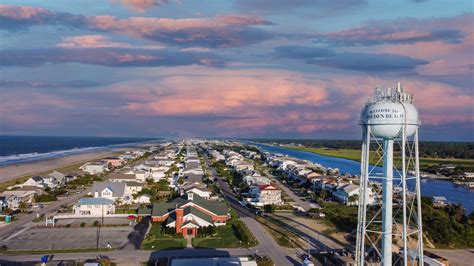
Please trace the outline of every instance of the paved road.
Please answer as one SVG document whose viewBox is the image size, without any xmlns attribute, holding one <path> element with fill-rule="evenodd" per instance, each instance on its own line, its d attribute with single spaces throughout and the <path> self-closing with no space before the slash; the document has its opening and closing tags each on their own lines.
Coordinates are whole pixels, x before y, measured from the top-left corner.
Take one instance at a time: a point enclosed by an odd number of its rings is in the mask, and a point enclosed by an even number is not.
<svg viewBox="0 0 474 266">
<path fill-rule="evenodd" d="M 79 194 L 72 194 L 65 198 L 61 200 L 55 201 L 50 203 L 43 208 L 33 212 L 30 214 L 23 216 L 19 220 L 15 221 L 10 224 L 0 228 L 0 236 L 1 244 L 4 245 L 3 241 L 14 233 L 19 231 L 29 223 L 33 221 L 37 216 L 37 214 L 44 215 L 55 211 L 59 209 L 61 205 L 65 204 L 69 204 L 78 201 L 82 197 L 84 197 L 87 193 L 91 191 L 91 188 L 88 188 Z"/>
<path fill-rule="evenodd" d="M 307 211 L 312 208 L 311 207 L 310 205 L 314 205 L 318 208 L 323 208 L 317 203 L 311 203 L 307 201 L 303 200 L 301 200 L 299 196 L 295 194 L 292 190 L 282 183 L 273 175 L 267 170 L 269 169 L 265 169 L 264 172 L 266 175 L 278 185 L 280 189 L 284 191 L 297 205 L 301 207 L 306 211 Z"/>
<path fill-rule="evenodd" d="M 19 220 L 15 221 L 12 223 L 1 228 L 0 229 L 0 244 L 3 245 L 6 239 L 16 232 L 20 231 L 23 228 L 29 223 L 33 221 L 37 216 L 37 214 L 41 215 L 51 213 L 56 211 L 60 209 L 61 205 L 68 205 L 72 203 L 77 201 L 91 191 L 92 187 L 87 188 L 79 194 L 71 194 L 67 197 L 63 199 L 49 203 L 43 208 L 33 212 L 30 214 L 22 216 Z M 134 163 L 136 165 L 148 158 L 143 158 Z"/>
<path fill-rule="evenodd" d="M 97 235 L 98 227 L 83 227 L 59 228 L 60 227 L 41 228 L 31 227 L 15 236 L 7 241 L 8 245 L 8 250 L 31 250 L 64 249 L 87 249 L 96 248 L 97 242 Z M 100 232 L 99 247 L 106 248 L 108 243 L 113 247 L 120 247 L 129 241 L 129 236 L 132 230 L 132 228 L 128 226 L 121 226 L 117 227 L 101 227 Z"/>
<path fill-rule="evenodd" d="M 255 220 L 255 214 L 240 204 L 234 193 L 230 188 L 227 182 L 217 175 L 216 171 L 211 165 L 208 156 L 204 155 L 205 160 L 212 174 L 212 179 L 217 176 L 218 183 L 222 193 L 229 203 L 232 208 L 236 211 L 242 221 L 243 221 L 259 242 L 258 246 L 254 248 L 259 255 L 266 255 L 271 258 L 275 265 L 301 265 L 301 261 L 299 261 L 296 255 L 296 251 L 300 251 L 299 249 L 293 250 L 286 249 L 280 246 L 269 234 L 262 226 L 262 225 Z"/>
<path fill-rule="evenodd" d="M 468 266 L 473 265 L 474 257 L 474 249 L 451 250 L 434 249 L 427 249 L 427 252 L 428 251 L 445 258 L 449 260 L 449 264 L 451 265 Z"/>
<path fill-rule="evenodd" d="M 218 178 L 222 191 L 232 208 L 234 208 L 241 219 L 253 233 L 259 242 L 259 246 L 248 249 L 244 248 L 230 249 L 193 249 L 175 250 L 153 251 L 135 250 L 133 245 L 125 245 L 124 249 L 102 253 L 108 257 L 123 264 L 135 264 L 155 259 L 162 256 L 169 257 L 209 257 L 232 256 L 245 256 L 253 254 L 266 255 L 270 257 L 276 265 L 301 265 L 301 263 L 297 258 L 294 250 L 285 249 L 278 245 L 275 241 L 263 227 L 255 220 L 253 212 L 241 206 L 227 183 L 220 178 Z M 100 253 L 96 252 L 90 253 L 72 253 L 56 254 L 53 260 L 83 260 L 89 258 L 94 258 Z M 4 237 L 23 226 L 36 217 L 35 213 L 4 228 L 0 232 L 0 236 Z M 53 211 L 58 208 L 61 204 L 70 203 L 77 200 L 89 191 L 85 191 L 79 195 L 73 195 L 60 202 L 54 202 L 40 211 L 40 213 L 45 213 Z M 11 261 L 38 261 L 41 255 L 16 255 L 14 256 L 0 255 L 0 260 Z M 130 237 L 131 243 L 136 242 L 136 237 Z M 213 175 L 217 176 L 214 169 L 212 168 Z M 143 228 L 139 228 L 136 230 L 142 232 Z M 141 233 L 136 234 L 141 236 Z"/>
<path fill-rule="evenodd" d="M 302 238 L 309 239 L 310 244 L 312 249 L 321 250 L 341 249 L 346 247 L 338 243 L 335 239 L 334 239 L 313 228 L 311 224 L 311 220 L 300 217 L 296 217 L 293 213 L 280 212 L 275 214 L 275 217 L 278 218 L 294 231 L 299 231 L 298 236 L 299 234 Z"/>
<path fill-rule="evenodd" d="M 128 235 L 128 242 L 120 249 L 129 250 L 136 250 L 140 249 L 141 245 L 142 242 L 150 226 L 150 217 L 144 217 L 139 223 L 134 226 L 134 230 Z"/>
</svg>

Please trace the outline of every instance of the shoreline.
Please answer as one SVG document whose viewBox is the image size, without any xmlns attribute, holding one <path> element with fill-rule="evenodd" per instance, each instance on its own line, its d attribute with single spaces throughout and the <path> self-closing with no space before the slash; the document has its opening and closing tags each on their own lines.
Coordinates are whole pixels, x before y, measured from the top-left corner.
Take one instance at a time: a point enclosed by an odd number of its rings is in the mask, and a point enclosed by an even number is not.
<svg viewBox="0 0 474 266">
<path fill-rule="evenodd" d="M 292 146 L 284 145 L 280 147 L 282 147 L 293 150 L 307 152 L 323 156 L 329 156 L 337 158 L 345 159 L 353 161 L 360 163 L 361 161 L 358 159 L 350 158 L 352 157 L 342 155 L 329 153 L 319 152 L 313 150 L 312 151 L 310 147 L 298 147 Z M 446 176 L 435 175 L 435 174 L 424 172 L 420 170 L 420 177 L 423 178 L 435 180 L 442 180 L 451 182 L 457 185 L 464 186 L 466 187 L 466 184 L 463 184 L 463 182 L 457 181 L 450 177 Z M 432 158 L 420 158 L 420 160 L 427 159 L 434 159 Z M 461 159 L 459 160 L 463 160 L 465 159 Z"/>
<path fill-rule="evenodd" d="M 67 155 L 58 157 L 19 163 L 0 166 L 0 184 L 2 184 L 30 176 L 40 174 L 46 172 L 51 172 L 57 169 L 102 158 L 127 150 L 134 147 L 140 147 L 149 146 L 150 142 L 149 143 L 131 144 L 129 146 L 117 147 L 111 147 L 98 150 L 88 151 L 81 153 Z"/>
</svg>

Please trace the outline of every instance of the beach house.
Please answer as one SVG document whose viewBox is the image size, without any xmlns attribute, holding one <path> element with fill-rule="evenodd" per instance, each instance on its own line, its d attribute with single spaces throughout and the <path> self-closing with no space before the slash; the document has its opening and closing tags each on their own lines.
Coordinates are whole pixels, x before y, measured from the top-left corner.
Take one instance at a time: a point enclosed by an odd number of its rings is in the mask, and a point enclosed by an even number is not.
<svg viewBox="0 0 474 266">
<path fill-rule="evenodd" d="M 105 198 L 81 198 L 78 203 L 74 207 L 74 213 L 77 215 L 99 217 L 115 213 L 115 209 L 114 200 Z"/>
</svg>

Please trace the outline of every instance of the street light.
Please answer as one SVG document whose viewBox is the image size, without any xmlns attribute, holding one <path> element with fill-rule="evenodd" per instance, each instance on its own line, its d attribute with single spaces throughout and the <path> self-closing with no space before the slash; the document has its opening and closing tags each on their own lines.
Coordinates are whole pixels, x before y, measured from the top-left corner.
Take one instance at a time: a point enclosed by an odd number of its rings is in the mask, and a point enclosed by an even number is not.
<svg viewBox="0 0 474 266">
<path fill-rule="evenodd" d="M 308 247 L 308 256 L 310 256 L 310 241 L 309 237 L 305 237 L 307 241 Z"/>
</svg>

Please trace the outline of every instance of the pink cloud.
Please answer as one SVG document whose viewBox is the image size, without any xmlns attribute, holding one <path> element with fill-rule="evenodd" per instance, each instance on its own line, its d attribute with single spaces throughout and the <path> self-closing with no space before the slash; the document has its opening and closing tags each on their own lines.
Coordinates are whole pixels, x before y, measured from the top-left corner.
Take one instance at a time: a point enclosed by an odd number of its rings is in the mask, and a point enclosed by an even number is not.
<svg viewBox="0 0 474 266">
<path fill-rule="evenodd" d="M 42 15 L 51 15 L 55 13 L 42 8 L 38 8 L 29 6 L 16 6 L 10 5 L 0 4 L 0 14 L 5 17 L 17 20 L 37 19 Z"/>
<path fill-rule="evenodd" d="M 153 81 L 133 81 L 113 85 L 106 89 L 108 94 L 118 96 L 126 102 L 119 108 L 122 112 L 145 117 L 214 117 L 222 117 L 214 126 L 226 133 L 238 130 L 255 133 L 272 131 L 279 132 L 296 132 L 306 135 L 321 131 L 342 130 L 352 130 L 356 127 L 360 110 L 367 97 L 373 93 L 373 88 L 378 85 L 396 83 L 393 80 L 346 75 L 332 75 L 322 80 L 306 75 L 289 71 L 262 69 L 249 71 L 245 70 L 230 70 L 222 69 L 209 71 L 201 68 L 192 67 L 192 70 L 180 69 L 179 73 L 191 71 L 195 75 L 178 74 L 171 70 Z M 451 123 L 454 117 L 456 122 L 473 122 L 472 111 L 469 106 L 474 100 L 472 96 L 455 87 L 440 83 L 411 79 L 402 81 L 407 89 L 415 95 L 416 105 L 420 112 L 423 125 L 433 125 Z M 133 88 L 141 88 L 139 93 Z M 448 101 L 440 100 L 446 98 L 452 99 Z"/>
<path fill-rule="evenodd" d="M 450 75 L 472 75 L 472 69 L 469 67 L 474 64 L 474 57 L 470 55 L 474 54 L 474 29 L 471 27 L 474 21 L 474 15 L 464 15 L 453 18 L 427 20 L 423 25 L 415 24 L 414 27 L 417 28 L 423 27 L 428 30 L 440 28 L 448 28 L 462 33 L 464 37 L 460 40 L 455 42 L 444 41 L 440 39 L 436 40 L 393 45 L 384 45 L 376 49 L 384 52 L 401 54 L 427 60 L 429 64 L 423 65 L 418 67 L 418 73 L 425 75 L 437 75 L 441 76 Z"/>
<path fill-rule="evenodd" d="M 9 124 L 26 126 L 29 122 L 38 126 L 37 121 L 48 120 L 51 126 L 59 126 L 79 114 L 96 117 L 110 117 L 102 121 L 104 126 L 112 124 L 118 128 L 123 127 L 114 124 L 118 117 L 132 121 L 135 127 L 152 132 L 149 125 L 158 119 L 168 121 L 159 123 L 155 131 L 164 130 L 189 136 L 205 132 L 222 136 L 246 136 L 287 134 L 309 137 L 330 132 L 359 132 L 357 124 L 360 110 L 367 97 L 372 94 L 375 86 L 383 84 L 394 84 L 394 80 L 343 74 L 333 74 L 321 79 L 309 73 L 303 74 L 290 71 L 267 69 L 241 70 L 223 69 L 210 69 L 205 67 L 189 66 L 172 69 L 151 69 L 140 71 L 141 76 L 135 80 L 125 81 L 83 92 L 69 92 L 63 96 L 33 87 L 16 90 L 9 90 L 4 94 L 0 103 L 0 114 Z M 415 104 L 420 112 L 422 127 L 460 123 L 474 123 L 472 104 L 474 96 L 456 87 L 440 83 L 413 79 L 407 79 L 402 81 L 407 90 L 415 95 Z M 130 60 L 124 56 L 123 60 Z M 189 75 L 182 73 L 194 73 Z"/>
<path fill-rule="evenodd" d="M 33 91 L 27 92 L 28 96 L 27 98 L 21 91 L 10 90 L 2 91 L 2 100 L 0 100 L 0 112 L 1 122 L 7 124 L 28 126 L 37 125 L 50 125 L 56 123 L 61 120 L 61 112 L 75 107 L 75 102 L 76 101 L 49 94 Z"/>
<path fill-rule="evenodd" d="M 39 8 L 5 5 L 0 5 L 0 27 L 10 30 L 36 25 L 42 25 L 46 24 L 53 25 L 59 24 L 82 29 L 111 32 L 162 43 L 192 47 L 234 47 L 247 45 L 264 41 L 272 38 L 272 34 L 260 28 L 251 27 L 257 25 L 273 25 L 270 21 L 257 16 L 243 15 L 224 15 L 208 18 L 197 18 L 179 19 L 148 17 L 135 17 L 121 18 L 106 15 L 98 16 L 84 16 L 61 12 L 57 12 Z"/>
<path fill-rule="evenodd" d="M 82 35 L 76 36 L 64 37 L 62 42 L 56 45 L 57 46 L 63 48 L 124 48 L 131 49 L 129 48 L 152 49 L 161 49 L 166 48 L 163 46 L 152 46 L 154 45 L 146 46 L 142 46 L 132 45 L 128 43 L 120 42 L 115 42 L 111 41 L 109 37 L 101 35 Z"/>
<path fill-rule="evenodd" d="M 353 46 L 365 46 L 387 44 L 408 44 L 432 42 L 455 43 L 461 42 L 464 36 L 464 31 L 459 28 L 460 23 L 472 23 L 473 15 L 463 15 L 454 18 L 414 19 L 401 19 L 377 21 L 370 21 L 359 27 L 342 30 L 343 31 L 313 34 L 317 41 L 330 43 L 330 45 Z"/>
<path fill-rule="evenodd" d="M 125 6 L 131 8 L 131 9 L 136 11 L 143 12 L 148 9 L 159 6 L 164 4 L 168 4 L 170 2 L 167 0 L 112 0 L 112 2 L 120 2 Z"/>
<path fill-rule="evenodd" d="M 326 88 L 317 85 L 322 83 L 316 81 L 311 84 L 302 77 L 297 75 L 291 76 L 286 72 L 260 71 L 256 73 L 252 71 L 220 70 L 221 75 L 210 75 L 193 77 L 185 75 L 174 75 L 160 80 L 160 85 L 155 87 L 148 84 L 123 84 L 117 87 L 111 88 L 115 93 L 119 92 L 126 98 L 130 97 L 132 101 L 125 107 L 133 111 L 157 115 L 200 115 L 219 114 L 232 115 L 237 110 L 241 114 L 258 112 L 260 108 L 285 106 L 290 104 L 299 105 L 312 105 L 323 104 L 327 99 Z M 143 88 L 142 93 L 138 95 L 129 90 L 129 86 L 139 86 Z"/>
</svg>

